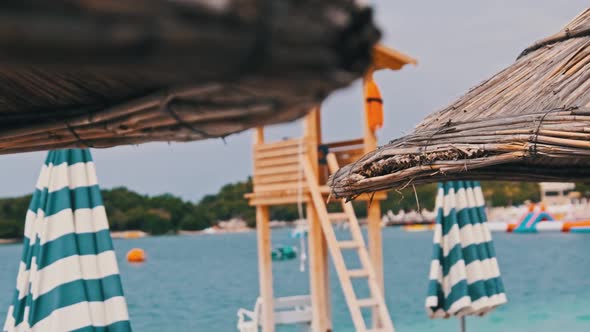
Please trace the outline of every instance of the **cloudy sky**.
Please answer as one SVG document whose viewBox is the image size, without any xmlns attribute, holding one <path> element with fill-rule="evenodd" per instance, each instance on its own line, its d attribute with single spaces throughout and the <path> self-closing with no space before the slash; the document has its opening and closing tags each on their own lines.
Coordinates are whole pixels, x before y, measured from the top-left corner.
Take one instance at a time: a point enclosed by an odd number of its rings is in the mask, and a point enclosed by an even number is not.
<svg viewBox="0 0 590 332">
<path fill-rule="evenodd" d="M 436 1 L 415 0 L 411 1 L 380 0 L 374 1 L 378 23 L 384 34 L 384 42 L 418 59 L 418 66 L 405 68 L 398 72 L 383 72 L 375 75 L 385 100 L 385 126 L 379 133 L 380 144 L 406 133 L 426 115 L 446 105 L 474 85 L 513 62 L 520 51 L 536 40 L 556 32 L 587 6 L 587 1 L 515 0 L 476 1 L 460 0 Z M 252 172 L 250 148 L 251 132 L 228 137 L 226 145 L 220 140 L 189 143 L 161 144 L 157 143 L 92 151 L 102 187 L 126 186 L 141 193 L 154 194 L 169 192 L 194 201 L 209 193 L 214 193 L 224 184 L 245 179 Z M 361 137 L 362 102 L 360 86 L 356 84 L 334 94 L 323 104 L 324 139 L 328 141 Z M 0 198 L 28 193 L 33 189 L 45 152 L 0 156 Z M 268 138 L 294 137 L 301 133 L 301 123 L 295 123 L 273 127 L 268 130 Z"/>
</svg>

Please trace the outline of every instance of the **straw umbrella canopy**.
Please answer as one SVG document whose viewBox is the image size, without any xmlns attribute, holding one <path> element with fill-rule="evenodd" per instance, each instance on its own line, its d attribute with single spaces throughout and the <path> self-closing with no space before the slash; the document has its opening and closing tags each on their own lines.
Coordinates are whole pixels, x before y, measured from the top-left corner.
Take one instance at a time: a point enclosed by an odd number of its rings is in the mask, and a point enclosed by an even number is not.
<svg viewBox="0 0 590 332">
<path fill-rule="evenodd" d="M 525 49 L 513 64 L 472 89 L 449 106 L 429 116 L 419 124 L 411 134 L 395 140 L 366 155 L 358 161 L 341 169 L 330 181 L 334 195 L 340 197 L 354 197 L 360 194 L 411 184 L 467 178 L 479 180 L 488 179 L 561 181 L 590 180 L 590 10 L 585 10 L 558 33 L 542 40 Z"/>
<path fill-rule="evenodd" d="M 131 331 L 128 313 L 106 215 L 97 181 L 94 165 L 89 150 L 75 150 L 50 151 L 43 167 L 26 216 L 23 249 L 14 295 L 6 320 L 3 331 L 37 331 L 41 332 L 66 331 Z"/>
<path fill-rule="evenodd" d="M 433 239 L 434 246 L 429 279 L 428 295 L 425 302 L 426 309 L 430 318 L 447 318 L 455 316 L 461 317 L 463 330 L 465 325 L 464 315 L 484 315 L 498 306 L 507 302 L 490 232 L 487 226 L 483 194 L 479 183 L 474 181 L 452 181 L 439 185 L 435 208 L 437 212 L 436 223 Z"/>
<path fill-rule="evenodd" d="M 0 92 L 0 154 L 72 147 L 106 147 L 155 141 L 188 141 L 222 137 L 257 126 L 290 121 L 302 116 L 321 103 L 332 91 L 345 86 L 363 75 L 370 64 L 372 48 L 381 35 L 374 25 L 371 8 L 353 0 L 310 0 L 288 1 L 258 0 L 206 0 L 184 1 L 150 0 L 58 0 L 49 2 L 38 0 L 8 0 L 0 3 L 0 49 L 0 82 L 4 88 Z"/>
</svg>

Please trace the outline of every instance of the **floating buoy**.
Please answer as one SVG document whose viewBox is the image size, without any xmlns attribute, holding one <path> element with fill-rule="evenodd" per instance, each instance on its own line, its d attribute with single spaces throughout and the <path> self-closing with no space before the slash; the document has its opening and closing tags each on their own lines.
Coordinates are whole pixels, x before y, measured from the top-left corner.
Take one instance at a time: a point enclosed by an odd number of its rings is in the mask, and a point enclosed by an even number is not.
<svg viewBox="0 0 590 332">
<path fill-rule="evenodd" d="M 273 248 L 271 252 L 271 256 L 272 260 L 278 261 L 285 260 L 289 260 L 293 259 L 297 257 L 297 252 L 296 248 L 289 246 L 281 246 L 279 247 Z"/>
<path fill-rule="evenodd" d="M 127 258 L 128 262 L 133 262 L 135 263 L 140 262 L 144 262 L 146 258 L 145 252 L 142 249 L 138 248 L 132 248 L 127 254 Z"/>
</svg>

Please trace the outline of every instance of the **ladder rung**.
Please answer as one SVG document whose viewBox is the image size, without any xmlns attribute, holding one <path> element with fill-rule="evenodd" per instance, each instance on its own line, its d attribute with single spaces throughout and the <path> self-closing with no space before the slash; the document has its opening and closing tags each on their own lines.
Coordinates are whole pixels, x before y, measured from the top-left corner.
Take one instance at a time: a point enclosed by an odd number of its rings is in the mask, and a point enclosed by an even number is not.
<svg viewBox="0 0 590 332">
<path fill-rule="evenodd" d="M 328 218 L 329 217 L 331 221 L 340 221 L 349 220 L 349 218 L 347 214 L 343 212 L 341 213 L 332 213 L 328 214 Z"/>
<path fill-rule="evenodd" d="M 345 249 L 352 249 L 359 248 L 360 246 L 359 242 L 355 241 L 339 241 L 338 244 L 340 248 Z"/>
<path fill-rule="evenodd" d="M 320 186 L 314 167 L 314 162 L 308 156 L 304 156 L 303 168 L 310 196 L 321 222 L 321 227 L 326 237 L 327 245 L 340 280 L 343 292 L 353 320 L 356 330 L 366 332 L 393 332 L 394 328 L 390 317 L 375 278 L 368 252 L 359 229 L 358 221 L 352 206 L 343 205 L 344 211 L 333 213 L 328 212 L 327 206 L 330 201 L 339 201 L 344 204 L 345 200 L 335 198 L 335 195 L 330 195 L 331 188 L 324 186 Z M 356 296 L 353 284 L 353 278 L 363 278 L 367 280 L 372 296 L 360 299 Z M 336 238 L 334 221 L 345 220 L 351 227 L 351 238 L 341 241 Z M 363 266 L 348 270 L 344 258 L 344 249 L 356 250 Z M 382 324 L 381 328 L 368 329 L 362 309 L 376 309 L 376 318 Z M 331 174 L 339 168 L 337 158 L 333 153 L 329 153 L 326 157 Z"/>
<path fill-rule="evenodd" d="M 371 307 L 379 305 L 378 301 L 373 298 L 367 298 L 365 299 L 361 299 L 357 300 L 358 305 L 362 307 Z"/>
<path fill-rule="evenodd" d="M 359 278 L 368 277 L 369 275 L 369 271 L 364 269 L 356 269 L 352 270 L 348 270 L 348 273 L 349 277 L 354 278 Z"/>
</svg>

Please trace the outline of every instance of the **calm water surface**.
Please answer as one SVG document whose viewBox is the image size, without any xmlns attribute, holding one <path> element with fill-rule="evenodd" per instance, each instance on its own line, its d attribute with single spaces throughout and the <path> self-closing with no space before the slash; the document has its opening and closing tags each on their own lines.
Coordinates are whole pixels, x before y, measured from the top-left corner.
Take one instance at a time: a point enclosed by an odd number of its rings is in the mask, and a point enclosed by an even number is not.
<svg viewBox="0 0 590 332">
<path fill-rule="evenodd" d="M 255 232 L 242 234 L 156 237 L 134 240 L 117 240 L 115 243 L 134 331 L 206 331 L 216 332 L 236 331 L 236 312 L 239 307 L 252 308 L 258 293 Z M 590 234 L 552 234 L 522 235 L 495 233 L 494 237 L 500 265 L 510 302 L 485 318 L 468 318 L 468 331 L 590 332 Z M 457 320 L 428 320 L 423 307 L 431 250 L 431 232 L 407 233 L 397 229 L 389 228 L 384 230 L 384 248 L 386 297 L 398 332 L 447 331 L 458 331 Z M 0 249 L 0 295 L 0 317 L 4 318 L 13 291 L 21 249 L 20 245 L 2 245 Z M 307 294 L 309 285 L 307 274 L 299 272 L 298 261 L 274 263 L 275 291 L 277 296 Z M 334 331 L 354 331 L 335 274 L 332 274 Z M 133 247 L 140 247 L 147 251 L 150 260 L 141 265 L 130 265 L 124 259 L 125 252 Z M 273 242 L 296 245 L 296 240 L 290 239 L 287 229 L 273 232 Z M 283 328 L 278 331 L 298 331 L 291 328 Z"/>
</svg>

